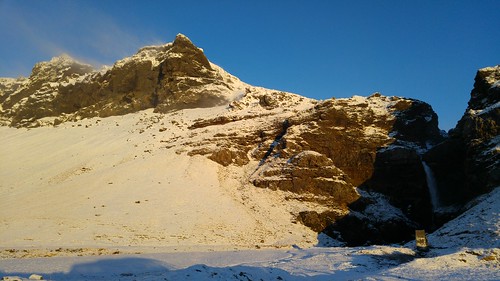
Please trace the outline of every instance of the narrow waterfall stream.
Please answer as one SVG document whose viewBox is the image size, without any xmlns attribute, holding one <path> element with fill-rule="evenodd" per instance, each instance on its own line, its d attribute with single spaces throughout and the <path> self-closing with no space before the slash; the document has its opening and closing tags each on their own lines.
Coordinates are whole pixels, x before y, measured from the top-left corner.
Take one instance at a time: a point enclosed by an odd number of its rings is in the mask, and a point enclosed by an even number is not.
<svg viewBox="0 0 500 281">
<path fill-rule="evenodd" d="M 436 212 L 440 205 L 439 202 L 439 196 L 437 188 L 437 184 L 432 170 L 427 164 L 425 161 L 421 161 L 426 175 L 426 179 L 429 192 L 431 201 L 432 207 L 433 212 Z"/>
</svg>

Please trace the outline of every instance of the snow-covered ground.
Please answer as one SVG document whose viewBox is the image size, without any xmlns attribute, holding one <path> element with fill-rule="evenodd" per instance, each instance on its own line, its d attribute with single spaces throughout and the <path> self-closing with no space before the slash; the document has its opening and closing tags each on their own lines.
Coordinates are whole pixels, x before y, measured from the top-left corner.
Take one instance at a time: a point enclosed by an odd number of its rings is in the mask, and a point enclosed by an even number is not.
<svg viewBox="0 0 500 281">
<path fill-rule="evenodd" d="M 7 280 L 26 280 L 33 274 L 40 275 L 46 280 L 260 280 L 499 280 L 500 276 L 499 260 L 500 252 L 498 248 L 459 248 L 455 247 L 431 251 L 422 256 L 414 252 L 411 247 L 373 246 L 369 247 L 345 248 L 318 248 L 279 250 L 253 250 L 173 253 L 157 253 L 126 255 L 16 259 L 0 259 L 0 275 L 12 278 Z"/>
<path fill-rule="evenodd" d="M 219 132 L 226 132 L 230 126 L 238 127 L 237 123 L 195 131 L 187 129 L 194 121 L 226 113 L 227 107 L 184 110 L 167 114 L 156 114 L 149 110 L 123 116 L 86 119 L 57 126 L 28 129 L 0 128 L 0 277 L 28 279 L 31 274 L 38 274 L 49 280 L 348 280 L 352 279 L 379 280 L 499 280 L 500 190 L 494 191 L 476 206 L 429 237 L 432 249 L 423 256 L 415 253 L 413 245 L 348 248 L 318 248 L 326 239 L 295 221 L 292 215 L 314 203 L 285 200 L 288 193 L 255 188 L 243 177 L 259 163 L 251 163 L 244 168 L 230 166 L 224 167 L 200 155 L 189 156 L 185 153 Z"/>
</svg>

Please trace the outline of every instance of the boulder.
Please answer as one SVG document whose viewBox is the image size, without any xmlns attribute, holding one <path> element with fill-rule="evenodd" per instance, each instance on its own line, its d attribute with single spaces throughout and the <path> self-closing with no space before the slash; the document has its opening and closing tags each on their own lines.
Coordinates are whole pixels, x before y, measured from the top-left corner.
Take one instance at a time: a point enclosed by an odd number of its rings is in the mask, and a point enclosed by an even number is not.
<svg viewBox="0 0 500 281">
<path fill-rule="evenodd" d="M 234 164 L 238 166 L 242 166 L 248 164 L 249 160 L 245 152 L 246 151 L 236 150 L 232 150 L 225 148 L 221 148 L 209 154 L 208 158 L 224 166 L 228 166 L 232 164 Z"/>
</svg>

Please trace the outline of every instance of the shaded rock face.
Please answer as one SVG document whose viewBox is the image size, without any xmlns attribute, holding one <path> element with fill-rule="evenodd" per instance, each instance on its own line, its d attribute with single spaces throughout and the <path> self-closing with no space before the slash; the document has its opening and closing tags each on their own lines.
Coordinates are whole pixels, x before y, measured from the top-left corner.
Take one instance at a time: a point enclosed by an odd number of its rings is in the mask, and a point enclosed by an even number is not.
<svg viewBox="0 0 500 281">
<path fill-rule="evenodd" d="M 389 202 L 389 198 L 379 193 L 373 192 L 360 191 L 360 195 L 359 199 L 349 205 L 349 213 L 341 215 L 328 211 L 320 213 L 312 212 L 304 213 L 299 214 L 299 219 L 302 219 L 303 223 L 314 229 L 318 229 L 329 236 L 343 243 L 347 246 L 356 246 L 376 244 L 383 244 L 398 243 L 402 241 L 407 241 L 411 239 L 418 225 L 402 213 L 400 209 L 396 208 Z"/>
<path fill-rule="evenodd" d="M 476 196 L 490 191 L 495 187 L 500 185 L 500 105 L 500 66 L 483 68 L 476 73 L 474 88 L 471 92 L 471 97 L 466 111 L 456 127 L 449 132 L 449 138 L 425 154 L 424 158 L 429 164 L 433 170 L 445 205 L 461 205 Z"/>
<path fill-rule="evenodd" d="M 399 109 L 392 131 L 399 144 L 403 145 L 408 142 L 413 143 L 424 149 L 428 146 L 433 145 L 442 140 L 443 138 L 438 127 L 438 117 L 429 104 L 410 99 L 409 101 L 400 103 L 396 106 Z"/>
<path fill-rule="evenodd" d="M 153 107 L 158 112 L 184 108 L 208 107 L 227 103 L 235 91 L 233 84 L 240 81 L 218 68 L 213 68 L 201 49 L 197 48 L 186 36 L 179 34 L 174 42 L 161 46 L 144 47 L 135 55 L 117 62 L 112 68 L 98 72 L 93 70 L 91 66 L 80 63 L 65 55 L 53 59 L 49 62 L 40 63 L 35 66 L 29 79 L 16 88 L 4 86 L 0 87 L 2 106 L 1 116 L 12 126 L 37 126 L 40 119 L 46 117 L 59 117 L 60 121 L 99 116 L 103 117 L 126 114 Z"/>
<path fill-rule="evenodd" d="M 391 204 L 401 209 L 406 216 L 423 228 L 430 229 L 433 223 L 433 217 L 426 177 L 422 164 L 422 155 L 428 147 L 439 143 L 443 138 L 438 128 L 438 117 L 428 104 L 416 101 L 410 103 L 399 102 L 397 106 L 396 117 L 391 133 L 396 140 L 388 146 L 378 149 L 375 158 L 372 176 L 360 185 L 361 189 L 378 192 L 387 196 Z"/>
<path fill-rule="evenodd" d="M 329 236 L 345 243 L 346 246 L 353 247 L 367 245 L 382 245 L 386 244 L 399 243 L 403 241 L 409 241 L 414 234 L 415 226 L 410 224 L 405 220 L 388 220 L 376 221 L 363 215 L 362 217 L 351 214 L 341 218 L 328 226 L 321 231 Z"/>
<path fill-rule="evenodd" d="M 390 203 L 395 206 L 401 209 L 405 215 L 412 220 L 419 223 L 422 227 L 429 228 L 432 224 L 432 208 L 425 175 L 420 156 L 415 150 L 407 147 L 396 147 L 389 149 L 382 149 L 377 155 L 374 165 L 374 172 L 371 178 L 361 185 L 362 189 L 375 191 L 388 196 Z"/>
</svg>

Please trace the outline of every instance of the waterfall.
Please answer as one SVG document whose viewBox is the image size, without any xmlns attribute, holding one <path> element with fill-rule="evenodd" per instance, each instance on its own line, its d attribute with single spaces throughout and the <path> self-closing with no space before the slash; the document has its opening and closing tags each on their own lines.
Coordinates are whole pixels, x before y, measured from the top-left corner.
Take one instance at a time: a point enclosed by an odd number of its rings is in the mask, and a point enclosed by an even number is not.
<svg viewBox="0 0 500 281">
<path fill-rule="evenodd" d="M 433 212 L 436 212 L 439 207 L 439 197 L 437 188 L 437 184 L 432 170 L 427 164 L 425 161 L 421 161 L 426 175 L 426 179 L 429 192 L 432 206 Z"/>
</svg>

